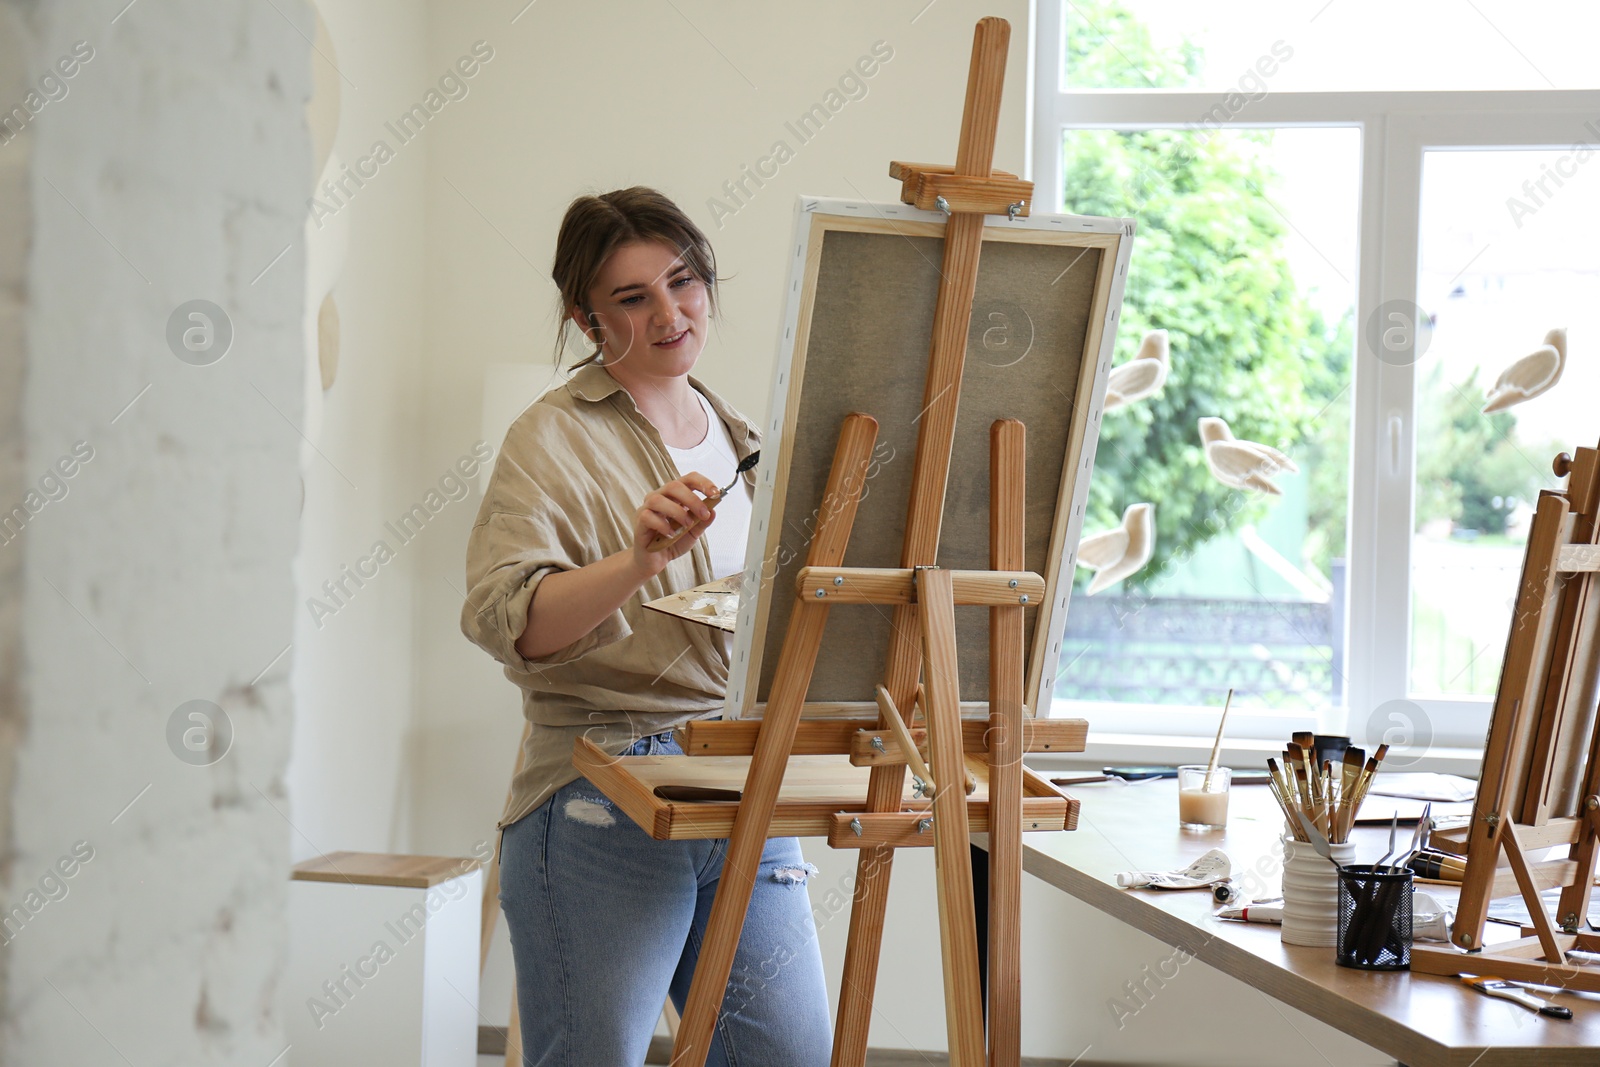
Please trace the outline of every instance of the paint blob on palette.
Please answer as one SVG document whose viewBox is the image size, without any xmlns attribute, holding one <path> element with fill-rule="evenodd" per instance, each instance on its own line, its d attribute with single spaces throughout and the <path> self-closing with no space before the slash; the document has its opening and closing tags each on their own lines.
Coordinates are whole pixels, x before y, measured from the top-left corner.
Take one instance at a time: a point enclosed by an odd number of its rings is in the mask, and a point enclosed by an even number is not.
<svg viewBox="0 0 1600 1067">
<path fill-rule="evenodd" d="M 667 596 L 645 604 L 647 608 L 722 630 L 730 633 L 734 631 L 738 613 L 741 576 L 736 574 Z"/>
</svg>

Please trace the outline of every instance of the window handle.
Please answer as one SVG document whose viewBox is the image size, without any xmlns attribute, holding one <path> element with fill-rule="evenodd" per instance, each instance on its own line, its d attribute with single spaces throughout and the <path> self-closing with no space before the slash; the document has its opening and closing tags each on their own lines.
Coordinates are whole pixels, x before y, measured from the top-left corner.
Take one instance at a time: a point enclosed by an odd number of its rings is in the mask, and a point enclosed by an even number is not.
<svg viewBox="0 0 1600 1067">
<path fill-rule="evenodd" d="M 1403 438 L 1402 434 L 1404 426 L 1403 417 L 1398 413 L 1391 413 L 1388 418 L 1387 425 L 1389 448 L 1389 464 L 1391 476 L 1398 477 L 1401 472 L 1401 459 Z"/>
</svg>

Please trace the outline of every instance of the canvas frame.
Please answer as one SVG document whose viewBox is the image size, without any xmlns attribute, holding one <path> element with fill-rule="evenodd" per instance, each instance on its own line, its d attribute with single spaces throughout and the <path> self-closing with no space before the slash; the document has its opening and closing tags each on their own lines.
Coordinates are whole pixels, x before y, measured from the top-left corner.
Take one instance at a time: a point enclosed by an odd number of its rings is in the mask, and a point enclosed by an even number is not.
<svg viewBox="0 0 1600 1067">
<path fill-rule="evenodd" d="M 824 503 L 805 483 L 818 481 L 817 457 L 831 454 L 839 420 L 805 420 L 826 394 L 808 397 L 807 388 L 833 392 L 844 374 L 861 375 L 881 346 L 869 334 L 880 327 L 902 361 L 882 369 L 894 392 L 856 387 L 857 396 L 829 399 L 878 418 L 885 438 L 901 435 L 903 469 L 908 476 L 915 450 L 915 430 L 904 417 L 906 401 L 920 407 L 946 215 L 903 205 L 804 196 L 798 201 L 768 418 L 765 427 L 724 714 L 729 719 L 761 717 L 765 704 L 763 670 L 774 664 L 793 601 L 792 578 L 804 561 L 803 525 Z M 1132 220 L 1069 215 L 1034 215 L 1011 219 L 993 215 L 986 220 L 958 429 L 987 439 L 989 415 L 1020 418 L 1029 429 L 1028 502 L 1034 513 L 1029 567 L 1046 578 L 1046 603 L 1028 614 L 1025 699 L 1028 714 L 1048 717 L 1131 249 Z M 1020 390 L 996 411 L 969 410 L 969 386 L 982 379 L 987 287 L 999 293 L 1041 288 L 1043 273 L 1066 262 L 1072 281 L 1057 304 L 1053 281 L 1041 301 L 1021 307 L 1030 341 L 1042 330 L 1055 342 L 1017 358 L 1066 372 L 1046 390 Z M 887 622 L 875 643 L 849 633 L 846 613 L 875 609 L 843 606 L 830 614 L 829 631 L 846 630 L 833 649 L 821 649 L 805 714 L 808 718 L 876 716 L 870 668 L 851 652 L 869 643 L 887 647 Z M 987 568 L 988 545 L 972 525 L 955 530 L 969 514 L 987 527 L 988 448 L 954 448 L 940 562 L 946 566 Z M 986 717 L 988 636 L 986 609 L 960 609 L 984 613 L 958 628 L 963 717 Z M 905 500 L 887 493 L 875 537 L 864 498 L 846 564 L 853 566 L 899 566 L 896 514 L 903 523 Z M 864 330 L 860 345 L 824 341 L 843 323 Z M 887 268 L 854 287 L 848 271 L 875 265 Z M 862 310 L 868 294 L 887 308 L 878 327 L 879 310 Z M 962 478 L 977 493 L 963 509 Z M 926 263 L 933 278 L 899 276 L 922 272 Z M 796 461 L 809 452 L 809 467 Z"/>
</svg>

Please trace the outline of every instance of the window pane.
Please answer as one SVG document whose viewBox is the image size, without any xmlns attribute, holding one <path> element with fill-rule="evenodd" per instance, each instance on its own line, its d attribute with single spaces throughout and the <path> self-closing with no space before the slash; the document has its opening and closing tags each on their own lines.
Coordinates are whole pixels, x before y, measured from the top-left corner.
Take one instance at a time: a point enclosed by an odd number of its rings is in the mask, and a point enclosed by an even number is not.
<svg viewBox="0 0 1600 1067">
<path fill-rule="evenodd" d="M 1145 567 L 1091 595 L 1093 573 L 1080 566 L 1056 691 L 1063 699 L 1216 707 L 1227 687 L 1236 687 L 1235 705 L 1279 710 L 1324 708 L 1342 703 L 1344 577 L 1352 341 L 1360 138 L 1351 127 L 1206 132 L 1193 130 L 1067 131 L 1064 142 L 1064 201 L 1071 212 L 1134 217 L 1138 222 L 1113 365 L 1113 391 L 1134 372 L 1124 371 L 1149 331 L 1166 330 L 1171 371 L 1159 392 L 1109 409 L 1103 420 L 1084 531 L 1089 539 L 1127 524 L 1135 553 L 1143 519 L 1135 505 L 1153 504 L 1154 549 Z M 1222 418 L 1235 440 L 1202 445 L 1202 418 Z M 1090 563 L 1121 540 L 1113 531 L 1108 540 L 1086 540 L 1079 560 Z M 1280 450 L 1298 470 L 1273 470 L 1267 450 Z M 1240 489 L 1252 472 L 1264 480 Z"/>
<path fill-rule="evenodd" d="M 1416 364 L 1417 454 L 1416 528 L 1412 556 L 1411 688 L 1416 695 L 1493 695 L 1497 685 L 1531 515 L 1539 489 L 1559 486 L 1550 466 L 1555 453 L 1594 443 L 1600 431 L 1593 400 L 1600 392 L 1600 361 L 1585 357 L 1600 336 L 1595 294 L 1600 275 L 1600 218 L 1593 209 L 1600 192 L 1600 167 L 1590 151 L 1556 150 L 1435 150 L 1424 155 L 1419 288 L 1420 305 L 1432 323 L 1431 338 Z M 1567 350 L 1578 353 L 1547 392 L 1487 415 L 1481 411 L 1503 371 L 1540 350 L 1549 329 L 1567 328 Z M 1524 363 L 1511 375 L 1536 389 L 1558 360 L 1548 350 Z"/>
<path fill-rule="evenodd" d="M 1387 0 L 1210 0 L 1065 0 L 1062 12 L 1066 43 L 1061 85 L 1071 89 L 1185 89 L 1235 93 L 1240 109 L 1266 91 L 1564 89 L 1600 87 L 1600 69 L 1592 62 L 1592 43 L 1600 33 L 1600 7 L 1590 4 L 1519 5 L 1508 0 L 1412 0 L 1403 4 Z"/>
</svg>

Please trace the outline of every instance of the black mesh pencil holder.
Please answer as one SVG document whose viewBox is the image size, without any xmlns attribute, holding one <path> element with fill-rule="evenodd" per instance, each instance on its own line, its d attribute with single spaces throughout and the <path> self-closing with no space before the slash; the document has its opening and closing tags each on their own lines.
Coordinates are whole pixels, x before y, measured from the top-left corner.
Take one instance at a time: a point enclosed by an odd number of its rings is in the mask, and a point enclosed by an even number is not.
<svg viewBox="0 0 1600 1067">
<path fill-rule="evenodd" d="M 1339 877 L 1338 930 L 1336 961 L 1341 966 L 1373 970 L 1403 970 L 1409 968 L 1413 929 L 1412 922 L 1413 886 L 1411 869 L 1384 866 L 1351 865 L 1342 868 Z"/>
</svg>

